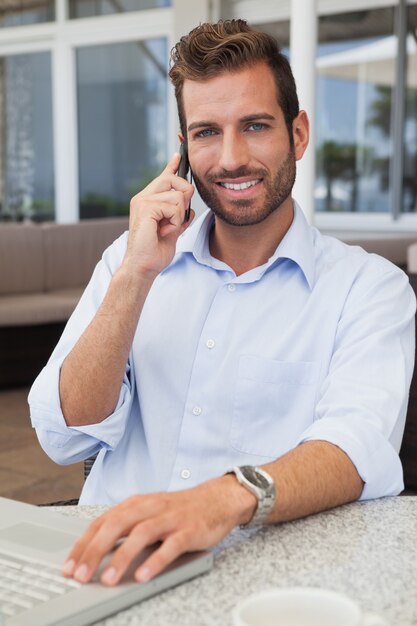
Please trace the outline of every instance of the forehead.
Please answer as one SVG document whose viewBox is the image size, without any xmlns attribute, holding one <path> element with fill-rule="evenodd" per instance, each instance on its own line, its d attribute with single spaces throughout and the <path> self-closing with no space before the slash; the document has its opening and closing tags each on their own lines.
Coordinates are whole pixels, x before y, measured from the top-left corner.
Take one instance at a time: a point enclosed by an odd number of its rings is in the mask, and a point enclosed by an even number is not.
<svg viewBox="0 0 417 626">
<path fill-rule="evenodd" d="M 218 121 L 223 119 L 238 118 L 257 113 L 264 112 L 279 118 L 283 116 L 281 108 L 278 103 L 276 86 L 271 69 L 264 63 L 260 63 L 238 71 L 226 72 L 204 81 L 197 81 L 185 80 L 183 87 L 183 104 L 187 127 L 198 120 L 207 120 Z"/>
</svg>

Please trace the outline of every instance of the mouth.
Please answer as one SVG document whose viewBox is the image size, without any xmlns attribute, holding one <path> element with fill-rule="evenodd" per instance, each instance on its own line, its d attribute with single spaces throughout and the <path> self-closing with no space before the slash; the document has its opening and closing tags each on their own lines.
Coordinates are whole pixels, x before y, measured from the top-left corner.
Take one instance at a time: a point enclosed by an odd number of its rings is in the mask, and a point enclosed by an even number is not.
<svg viewBox="0 0 417 626">
<path fill-rule="evenodd" d="M 217 184 L 219 186 L 226 189 L 236 191 L 242 191 L 250 188 L 260 183 L 262 179 L 255 179 L 247 181 L 239 182 L 234 182 L 218 181 Z"/>
<path fill-rule="evenodd" d="M 217 188 L 219 189 L 220 195 L 227 199 L 234 201 L 245 200 L 249 201 L 257 197 L 263 181 L 263 178 L 257 178 L 249 179 L 247 176 L 244 180 L 243 178 L 237 179 L 219 180 L 215 181 Z"/>
</svg>

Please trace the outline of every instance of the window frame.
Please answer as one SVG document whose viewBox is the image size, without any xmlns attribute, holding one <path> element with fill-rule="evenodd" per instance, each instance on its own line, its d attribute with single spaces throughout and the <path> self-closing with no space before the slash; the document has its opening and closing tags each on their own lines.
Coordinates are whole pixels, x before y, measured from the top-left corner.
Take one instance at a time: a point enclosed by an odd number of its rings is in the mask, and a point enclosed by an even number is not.
<svg viewBox="0 0 417 626">
<path fill-rule="evenodd" d="M 172 6 L 140 10 L 123 14 L 71 19 L 67 15 L 67 0 L 55 0 L 55 21 L 29 25 L 0 28 L 0 56 L 50 51 L 51 57 L 54 157 L 55 221 L 63 223 L 79 221 L 78 144 L 77 114 L 76 49 L 84 46 L 101 45 L 151 39 L 157 37 L 165 37 L 170 50 L 179 37 L 201 21 L 211 19 L 241 17 L 248 20 L 252 25 L 290 19 L 290 0 L 263 0 L 261 13 L 258 0 L 203 0 L 190 6 L 189 0 L 172 0 Z M 346 213 L 336 214 L 315 213 L 315 222 L 321 229 L 342 232 L 417 232 L 417 215 L 401 213 L 397 210 L 389 213 L 355 214 Z M 318 16 L 357 10 L 398 6 L 400 2 L 406 2 L 406 6 L 417 4 L 416 0 L 350 0 L 348 8 L 345 0 L 317 0 Z M 177 149 L 177 134 L 178 126 L 176 106 L 173 90 L 169 86 L 167 156 Z"/>
<path fill-rule="evenodd" d="M 391 207 L 389 213 L 347 213 L 332 214 L 314 211 L 314 222 L 320 229 L 337 234 L 377 232 L 410 233 L 417 233 L 417 214 L 406 214 L 401 212 L 400 199 L 400 192 L 402 183 L 399 179 L 401 173 L 398 167 L 393 168 L 392 173 L 396 178 L 391 180 Z M 273 0 L 264 0 L 262 6 L 262 12 L 259 12 L 259 5 L 256 0 L 228 0 L 223 7 L 223 19 L 240 17 L 247 20 L 254 25 L 277 21 L 289 20 L 291 11 L 290 0 L 284 0 L 279 3 Z M 400 4 L 405 6 L 405 11 L 412 5 L 417 4 L 417 0 L 350 0 L 348 6 L 345 0 L 317 0 L 317 17 L 351 11 L 394 7 L 399 12 Z M 394 130 L 391 138 L 392 144 L 397 150 L 403 141 L 402 131 L 404 126 L 404 110 L 397 114 L 393 120 L 394 124 Z M 399 18 L 395 27 L 398 38 L 398 51 L 405 50 L 405 40 L 401 36 L 404 31 L 404 24 Z M 394 86 L 393 104 L 401 104 L 400 84 Z M 407 76 L 405 71 L 398 77 L 403 83 Z"/>
<path fill-rule="evenodd" d="M 173 8 L 169 7 L 141 10 L 124 14 L 72 19 L 67 18 L 67 0 L 55 0 L 56 21 L 38 24 L 8 27 L 0 30 L 0 55 L 5 56 L 50 51 L 51 58 L 54 166 L 55 210 L 55 221 L 59 223 L 73 223 L 79 221 L 78 130 L 77 101 L 76 51 L 80 47 L 137 41 L 144 41 L 155 38 L 166 38 L 169 49 L 172 43 Z M 173 134 L 173 115 L 169 110 L 168 118 L 169 135 Z M 168 139 L 168 148 L 173 147 L 173 139 Z M 170 101 L 169 109 L 173 106 Z"/>
</svg>

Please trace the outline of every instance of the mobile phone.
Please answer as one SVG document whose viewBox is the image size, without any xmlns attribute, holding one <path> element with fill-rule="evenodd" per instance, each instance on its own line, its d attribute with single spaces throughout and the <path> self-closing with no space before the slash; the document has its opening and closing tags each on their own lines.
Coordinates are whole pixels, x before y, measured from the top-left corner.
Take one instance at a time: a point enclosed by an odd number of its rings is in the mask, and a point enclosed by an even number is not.
<svg viewBox="0 0 417 626">
<path fill-rule="evenodd" d="M 190 169 L 188 158 L 188 154 L 187 149 L 184 143 L 181 143 L 179 151 L 181 157 L 177 173 L 177 175 L 187 180 L 187 175 Z M 190 215 L 190 206 L 185 212 L 184 222 L 188 222 Z"/>
</svg>

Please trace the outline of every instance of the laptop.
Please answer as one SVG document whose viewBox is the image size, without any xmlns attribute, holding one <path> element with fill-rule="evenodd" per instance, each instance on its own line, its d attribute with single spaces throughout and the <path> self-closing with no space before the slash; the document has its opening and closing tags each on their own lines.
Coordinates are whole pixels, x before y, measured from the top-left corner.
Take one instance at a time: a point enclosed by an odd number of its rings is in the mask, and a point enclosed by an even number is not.
<svg viewBox="0 0 417 626">
<path fill-rule="evenodd" d="M 213 564 L 212 552 L 191 553 L 183 555 L 161 574 L 147 583 L 139 584 L 132 579 L 132 572 L 149 554 L 153 548 L 148 549 L 138 557 L 127 575 L 118 586 L 110 588 L 100 585 L 95 578 L 91 583 L 83 585 L 61 576 L 60 569 L 74 541 L 85 531 L 90 521 L 64 515 L 46 509 L 0 497 L 0 626 L 85 626 L 210 570 Z"/>
</svg>

